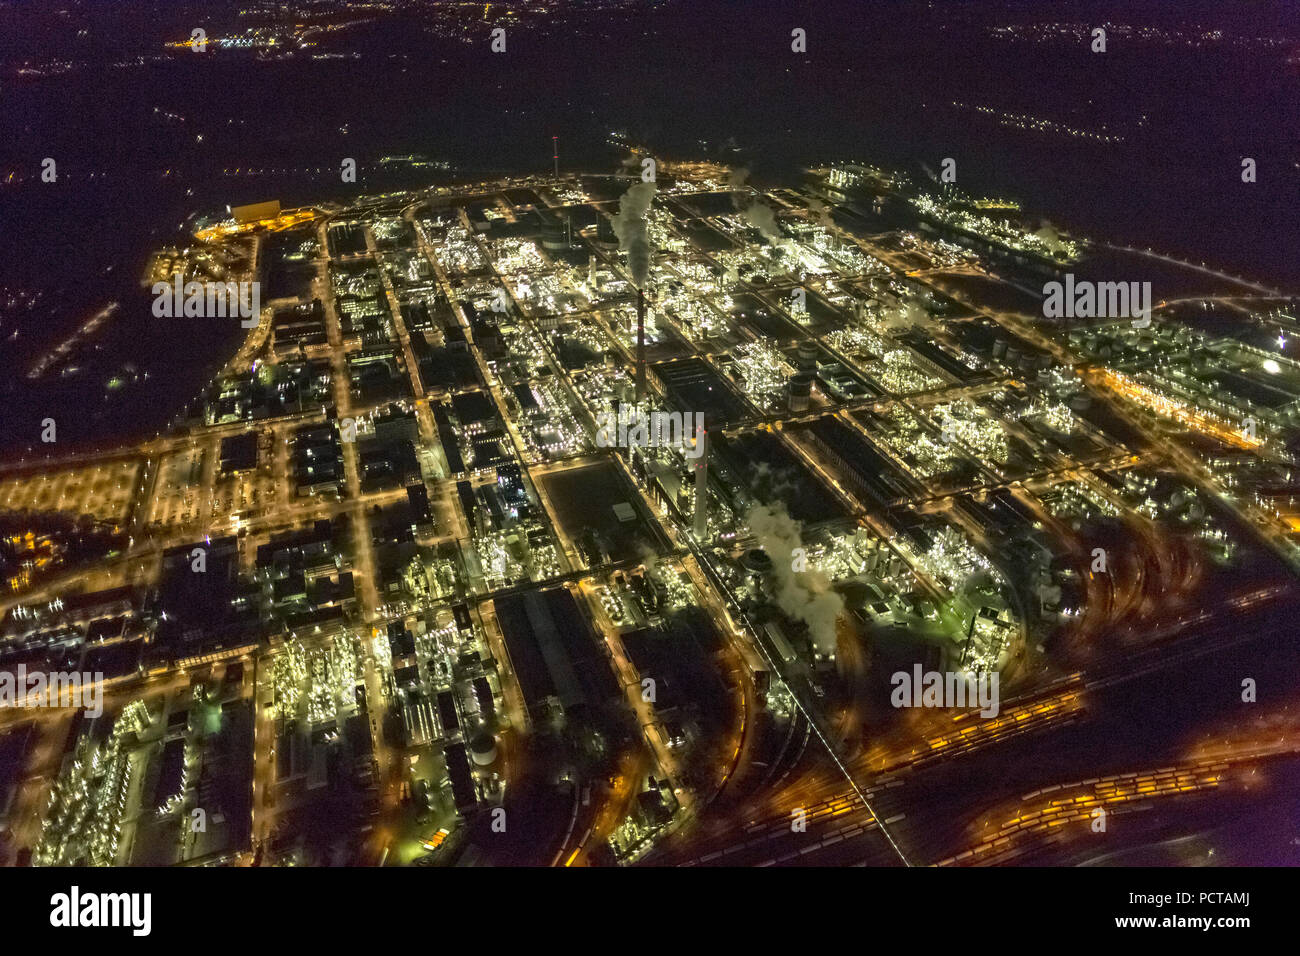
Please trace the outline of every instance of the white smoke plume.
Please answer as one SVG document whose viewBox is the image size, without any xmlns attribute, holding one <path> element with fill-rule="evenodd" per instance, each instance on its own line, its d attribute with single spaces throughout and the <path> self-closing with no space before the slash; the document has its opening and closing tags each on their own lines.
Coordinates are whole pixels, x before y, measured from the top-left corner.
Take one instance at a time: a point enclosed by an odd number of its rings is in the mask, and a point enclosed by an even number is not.
<svg viewBox="0 0 1300 956">
<path fill-rule="evenodd" d="M 1065 247 L 1058 230 L 1049 223 L 1045 222 L 1033 235 L 1043 242 L 1049 252 L 1055 253 Z"/>
<path fill-rule="evenodd" d="M 801 525 L 790 516 L 782 504 L 771 505 L 756 505 L 746 513 L 744 520 L 772 561 L 776 603 L 786 613 L 807 624 L 814 646 L 819 653 L 829 655 L 835 652 L 838 619 L 846 609 L 843 596 L 831 588 L 828 579 L 818 571 L 794 572 L 794 550 L 805 547 L 801 537 Z"/>
<path fill-rule="evenodd" d="M 647 574 L 653 573 L 659 561 L 659 556 L 655 551 L 643 542 L 638 542 L 637 551 L 642 563 L 646 570 Z"/>
<path fill-rule="evenodd" d="M 758 200 L 754 200 L 745 207 L 743 211 L 750 223 L 754 226 L 768 239 L 773 243 L 780 244 L 784 243 L 784 237 L 777 225 L 776 217 L 772 208 Z"/>
<path fill-rule="evenodd" d="M 904 303 L 896 299 L 885 309 L 884 320 L 885 328 L 892 333 L 905 333 L 923 324 L 929 315 L 926 311 L 916 300 Z"/>
<path fill-rule="evenodd" d="M 749 173 L 748 168 L 731 169 L 728 178 L 728 187 L 732 192 L 732 201 L 735 208 L 744 215 L 749 222 L 774 244 L 782 244 L 785 240 L 777 225 L 775 214 L 772 208 L 758 200 L 745 188 Z"/>
<path fill-rule="evenodd" d="M 619 211 L 612 221 L 612 225 L 622 250 L 628 255 L 629 270 L 635 285 L 643 290 L 648 276 L 653 251 L 650 242 L 645 218 L 655 195 L 656 187 L 653 182 L 638 182 L 631 186 L 620 200 Z"/>
<path fill-rule="evenodd" d="M 750 474 L 750 483 L 754 491 L 755 497 L 762 501 L 769 501 L 783 497 L 792 496 L 798 493 L 797 473 L 792 469 L 777 469 L 765 462 L 759 462 L 754 465 Z"/>
<path fill-rule="evenodd" d="M 809 205 L 809 211 L 817 220 L 820 225 L 829 230 L 833 230 L 833 219 L 829 208 L 824 202 L 819 199 L 813 198 Z"/>
</svg>

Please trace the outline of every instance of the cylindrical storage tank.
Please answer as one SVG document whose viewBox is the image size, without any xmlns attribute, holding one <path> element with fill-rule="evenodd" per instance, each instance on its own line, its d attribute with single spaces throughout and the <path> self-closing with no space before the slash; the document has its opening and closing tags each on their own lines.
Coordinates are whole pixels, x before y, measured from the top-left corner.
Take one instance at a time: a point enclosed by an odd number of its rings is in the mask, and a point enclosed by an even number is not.
<svg viewBox="0 0 1300 956">
<path fill-rule="evenodd" d="M 788 383 L 789 411 L 796 413 L 805 411 L 809 408 L 813 376 L 811 372 L 801 372 L 791 377 Z"/>
<path fill-rule="evenodd" d="M 773 569 L 773 563 L 768 553 L 759 547 L 746 551 L 741 560 L 744 567 L 752 573 L 763 575 L 771 573 Z"/>
<path fill-rule="evenodd" d="M 471 739 L 469 746 L 470 755 L 474 764 L 481 767 L 489 766 L 496 760 L 498 753 L 495 737 L 487 732 L 482 732 Z"/>
<path fill-rule="evenodd" d="M 558 225 L 552 224 L 548 224 L 542 228 L 542 243 L 544 247 L 549 250 L 558 250 L 563 248 L 567 245 L 566 234 L 564 228 Z"/>
</svg>

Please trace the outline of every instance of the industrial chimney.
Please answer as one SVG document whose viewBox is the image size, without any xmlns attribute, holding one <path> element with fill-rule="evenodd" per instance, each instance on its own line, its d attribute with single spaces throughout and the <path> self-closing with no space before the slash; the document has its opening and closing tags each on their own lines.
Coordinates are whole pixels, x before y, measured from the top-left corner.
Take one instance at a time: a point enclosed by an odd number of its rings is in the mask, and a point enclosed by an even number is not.
<svg viewBox="0 0 1300 956">
<path fill-rule="evenodd" d="M 638 404 L 645 400 L 645 298 L 643 290 L 638 289 L 637 296 L 637 313 L 636 396 Z"/>
<path fill-rule="evenodd" d="M 695 463 L 695 499 L 693 531 L 698 541 L 704 541 L 707 536 L 707 513 L 708 491 L 707 479 L 708 471 L 708 452 L 707 429 L 703 421 L 703 416 L 701 412 L 697 417 L 696 441 L 699 447 Z"/>
</svg>

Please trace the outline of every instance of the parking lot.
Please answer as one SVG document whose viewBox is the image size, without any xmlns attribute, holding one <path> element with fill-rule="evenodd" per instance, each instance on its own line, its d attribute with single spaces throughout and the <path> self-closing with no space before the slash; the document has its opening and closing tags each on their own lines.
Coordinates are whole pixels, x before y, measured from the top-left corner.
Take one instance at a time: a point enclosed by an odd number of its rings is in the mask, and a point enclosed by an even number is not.
<svg viewBox="0 0 1300 956">
<path fill-rule="evenodd" d="M 150 524 L 158 526 L 183 526 L 196 520 L 206 456 L 204 448 L 194 445 L 169 454 L 160 460 L 160 470 L 149 520 Z"/>
<path fill-rule="evenodd" d="M 73 514 L 91 514 L 103 520 L 123 522 L 129 517 L 132 499 L 143 464 L 138 459 L 99 465 L 94 465 L 54 472 L 38 476 L 18 476 L 0 479 L 0 510 L 7 511 L 67 512 Z"/>
</svg>

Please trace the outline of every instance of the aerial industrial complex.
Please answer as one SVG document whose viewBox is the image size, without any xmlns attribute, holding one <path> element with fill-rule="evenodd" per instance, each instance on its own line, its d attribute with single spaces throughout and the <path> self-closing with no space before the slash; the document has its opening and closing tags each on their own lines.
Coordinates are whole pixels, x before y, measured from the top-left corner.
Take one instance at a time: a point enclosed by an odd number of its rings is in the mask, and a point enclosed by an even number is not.
<svg viewBox="0 0 1300 956">
<path fill-rule="evenodd" d="M 1266 690 L 1266 667 L 1248 652 L 1190 671 L 1295 614 L 1300 563 L 1300 364 L 1285 345 L 1300 334 L 1296 297 L 1209 268 L 1028 222 L 1017 205 L 857 162 L 807 170 L 803 180 L 760 187 L 726 166 L 633 154 L 621 175 L 562 173 L 333 200 L 295 209 L 259 202 L 198 221 L 190 244 L 155 250 L 141 288 L 257 289 L 241 349 L 156 438 L 0 466 L 0 678 L 12 691 L 0 714 L 0 862 L 23 865 L 931 865 L 1076 863 L 1267 808 L 1293 785 L 1300 754 L 1296 712 Z M 98 700 L 76 705 L 35 707 L 31 674 L 85 674 Z M 240 322 L 206 298 L 157 322 Z"/>
</svg>

